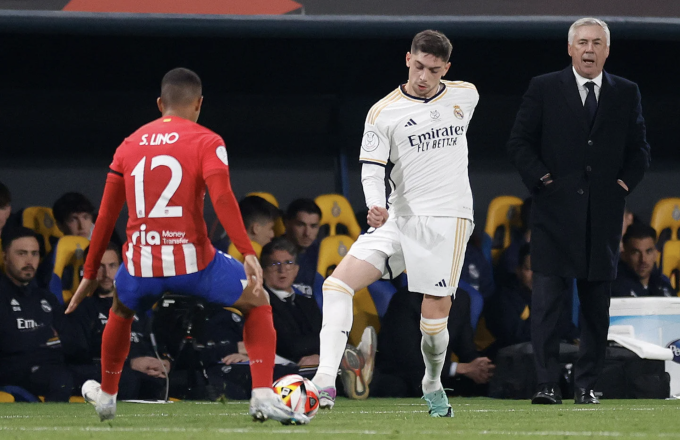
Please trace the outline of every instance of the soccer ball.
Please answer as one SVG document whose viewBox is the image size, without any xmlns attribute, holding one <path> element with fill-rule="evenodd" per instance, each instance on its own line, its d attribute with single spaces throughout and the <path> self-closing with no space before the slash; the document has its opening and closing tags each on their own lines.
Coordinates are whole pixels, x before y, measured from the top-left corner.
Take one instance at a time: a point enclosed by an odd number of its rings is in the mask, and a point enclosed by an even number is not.
<svg viewBox="0 0 680 440">
<path fill-rule="evenodd" d="M 273 384 L 274 391 L 281 396 L 284 403 L 294 411 L 303 413 L 310 418 L 314 417 L 319 408 L 319 394 L 315 385 L 308 379 L 296 374 L 290 374 L 281 378 Z"/>
</svg>

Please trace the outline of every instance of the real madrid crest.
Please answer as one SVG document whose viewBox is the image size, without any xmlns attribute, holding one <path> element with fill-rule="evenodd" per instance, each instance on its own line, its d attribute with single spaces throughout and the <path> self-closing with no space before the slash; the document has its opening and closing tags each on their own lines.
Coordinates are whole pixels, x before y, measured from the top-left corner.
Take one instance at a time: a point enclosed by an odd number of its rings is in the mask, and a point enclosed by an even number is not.
<svg viewBox="0 0 680 440">
<path fill-rule="evenodd" d="M 453 108 L 454 115 L 456 118 L 461 120 L 464 119 L 464 113 L 460 106 L 456 105 Z"/>
<path fill-rule="evenodd" d="M 41 307 L 44 312 L 49 313 L 53 310 L 52 309 L 49 303 L 44 299 L 42 299 L 41 302 Z"/>
</svg>

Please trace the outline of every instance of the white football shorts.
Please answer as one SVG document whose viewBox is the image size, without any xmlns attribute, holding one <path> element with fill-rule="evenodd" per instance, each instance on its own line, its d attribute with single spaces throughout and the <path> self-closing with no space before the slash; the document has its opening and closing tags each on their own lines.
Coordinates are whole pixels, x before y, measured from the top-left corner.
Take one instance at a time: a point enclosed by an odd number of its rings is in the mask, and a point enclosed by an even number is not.
<svg viewBox="0 0 680 440">
<path fill-rule="evenodd" d="M 437 296 L 449 296 L 455 294 L 461 274 L 467 243 L 475 224 L 467 219 L 454 217 L 412 216 L 390 217 L 382 227 L 375 229 L 371 228 L 352 245 L 348 253 L 358 259 L 366 261 L 382 272 L 384 278 L 394 278 L 406 270 L 408 278 L 408 287 L 410 291 Z"/>
</svg>

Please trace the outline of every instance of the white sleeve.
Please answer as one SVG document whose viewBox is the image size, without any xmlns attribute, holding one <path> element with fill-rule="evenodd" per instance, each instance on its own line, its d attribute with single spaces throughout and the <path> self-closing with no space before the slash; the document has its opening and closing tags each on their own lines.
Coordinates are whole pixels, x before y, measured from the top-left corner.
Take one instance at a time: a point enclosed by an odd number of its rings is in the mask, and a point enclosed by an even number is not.
<svg viewBox="0 0 680 440">
<path fill-rule="evenodd" d="M 366 203 L 366 205 L 369 209 L 374 206 L 386 207 L 385 167 L 381 165 L 367 162 L 363 162 L 362 169 L 361 180 L 364 192 Z"/>
</svg>

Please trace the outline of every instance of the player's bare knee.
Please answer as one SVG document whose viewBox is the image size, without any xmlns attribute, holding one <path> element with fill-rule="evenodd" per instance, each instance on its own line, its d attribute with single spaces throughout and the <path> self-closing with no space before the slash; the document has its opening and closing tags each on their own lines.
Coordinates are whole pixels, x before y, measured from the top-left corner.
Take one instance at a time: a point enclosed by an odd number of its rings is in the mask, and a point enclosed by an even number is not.
<svg viewBox="0 0 680 440">
<path fill-rule="evenodd" d="M 246 315 L 254 308 L 262 306 L 269 305 L 269 296 L 263 288 L 255 289 L 254 286 L 247 286 L 238 301 L 233 306 Z"/>
<path fill-rule="evenodd" d="M 429 319 L 436 319 L 448 317 L 452 303 L 452 299 L 451 296 L 439 296 L 424 294 L 421 309 L 422 316 Z"/>
</svg>

